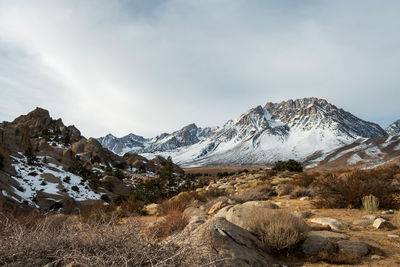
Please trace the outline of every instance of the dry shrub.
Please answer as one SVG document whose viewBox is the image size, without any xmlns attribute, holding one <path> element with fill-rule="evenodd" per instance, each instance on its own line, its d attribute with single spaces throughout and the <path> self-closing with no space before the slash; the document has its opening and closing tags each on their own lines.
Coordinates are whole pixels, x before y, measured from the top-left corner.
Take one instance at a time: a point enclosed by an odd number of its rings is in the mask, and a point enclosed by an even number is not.
<svg viewBox="0 0 400 267">
<path fill-rule="evenodd" d="M 295 198 L 306 197 L 304 196 L 312 197 L 313 195 L 313 194 L 312 190 L 304 187 L 297 186 L 290 194 L 290 198 L 294 199 Z"/>
<path fill-rule="evenodd" d="M 394 208 L 398 206 L 397 189 L 391 186 L 395 172 L 390 168 L 388 169 L 358 170 L 338 175 L 334 173 L 319 177 L 314 183 L 316 190 L 316 195 L 318 199 L 312 203 L 318 208 L 360 208 L 362 205 L 362 198 L 367 195 L 371 194 L 375 196 L 379 199 L 381 208 Z"/>
<path fill-rule="evenodd" d="M 270 179 L 278 174 L 278 171 L 270 169 L 268 169 L 268 171 L 267 169 L 263 175 L 258 178 L 263 181 L 270 180 Z"/>
<path fill-rule="evenodd" d="M 136 200 L 136 199 L 132 194 L 128 199 L 122 202 L 115 212 L 117 216 L 122 217 L 128 217 L 134 215 L 144 215 L 143 209 L 144 205 L 143 201 Z"/>
<path fill-rule="evenodd" d="M 78 224 L 66 216 L 52 216 L 40 218 L 27 217 L 22 221 L 35 220 L 29 227 L 13 216 L 0 213 L 0 266 L 14 264 L 21 266 L 42 266 L 55 260 L 61 260 L 66 264 L 73 261 L 88 266 L 167 266 L 186 265 L 182 262 L 185 252 L 176 247 L 156 245 L 151 243 L 140 234 L 142 227 L 138 220 L 130 219 L 121 225 L 116 217 L 111 217 L 109 221 L 90 225 L 86 224 Z"/>
<path fill-rule="evenodd" d="M 192 201 L 196 199 L 197 195 L 197 192 L 183 192 L 178 195 L 170 199 L 166 200 L 161 203 L 160 202 L 159 208 L 158 208 L 161 215 L 166 215 L 171 210 L 178 210 L 182 212 L 186 209 L 186 208 Z"/>
<path fill-rule="evenodd" d="M 265 193 L 259 191 L 255 191 L 253 190 L 251 191 L 245 191 L 231 196 L 231 199 L 237 202 L 242 203 L 250 201 L 265 200 L 269 199 L 268 195 Z"/>
<path fill-rule="evenodd" d="M 297 186 L 308 188 L 321 174 L 318 172 L 305 172 L 294 175 L 292 178 L 294 179 L 290 182 L 293 184 Z"/>
<path fill-rule="evenodd" d="M 226 192 L 226 190 L 217 188 L 210 188 L 210 189 L 202 191 L 198 193 L 198 200 L 201 201 L 205 202 L 211 199 L 216 198 L 221 196 L 225 196 L 229 193 Z"/>
<path fill-rule="evenodd" d="M 280 252 L 292 250 L 305 239 L 309 230 L 308 226 L 304 220 L 284 211 L 270 209 L 266 209 L 261 212 L 258 210 L 252 213 L 249 218 L 250 224 L 250 229 L 262 242 L 266 251 Z"/>
<path fill-rule="evenodd" d="M 80 221 L 84 223 L 86 223 L 90 225 L 96 225 L 100 223 L 104 223 L 109 221 L 112 216 L 112 212 L 110 211 L 114 210 L 108 205 L 105 205 L 103 201 L 97 201 L 91 205 L 80 209 Z"/>
<path fill-rule="evenodd" d="M 276 190 L 279 196 L 283 196 L 291 194 L 292 192 L 296 187 L 292 184 L 286 183 L 282 183 L 281 185 L 280 183 Z"/>
<path fill-rule="evenodd" d="M 178 209 L 169 209 L 164 217 L 158 221 L 154 223 L 154 225 L 150 227 L 150 231 L 154 237 L 159 238 L 163 238 L 171 235 L 184 229 L 188 223 L 189 222 L 188 218 L 184 215 L 182 211 Z"/>
</svg>

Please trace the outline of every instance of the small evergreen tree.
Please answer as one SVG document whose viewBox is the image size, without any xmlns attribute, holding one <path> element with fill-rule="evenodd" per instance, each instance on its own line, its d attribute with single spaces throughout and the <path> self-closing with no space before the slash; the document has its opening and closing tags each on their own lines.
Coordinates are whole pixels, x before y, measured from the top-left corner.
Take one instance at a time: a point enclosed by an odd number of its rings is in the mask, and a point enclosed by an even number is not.
<svg viewBox="0 0 400 267">
<path fill-rule="evenodd" d="M 280 161 L 276 162 L 274 168 L 273 166 L 273 170 L 280 171 L 286 171 L 284 170 L 295 172 L 302 172 L 303 170 L 303 168 L 300 163 L 292 159 L 291 159 L 287 161 Z"/>
<path fill-rule="evenodd" d="M 30 165 L 35 165 L 37 161 L 37 159 L 31 148 L 30 147 L 25 151 L 25 155 L 27 158 L 27 163 Z"/>
</svg>

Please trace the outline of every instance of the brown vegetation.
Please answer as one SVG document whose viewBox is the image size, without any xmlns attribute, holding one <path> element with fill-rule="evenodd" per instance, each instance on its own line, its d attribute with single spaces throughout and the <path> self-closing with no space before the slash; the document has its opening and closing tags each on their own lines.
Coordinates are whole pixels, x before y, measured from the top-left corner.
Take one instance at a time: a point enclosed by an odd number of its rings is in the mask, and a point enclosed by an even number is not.
<svg viewBox="0 0 400 267">
<path fill-rule="evenodd" d="M 16 263 L 22 266 L 41 266 L 56 260 L 65 263 L 75 262 L 88 266 L 138 266 L 149 265 L 166 266 L 183 264 L 182 260 L 183 254 L 174 247 L 168 247 L 154 244 L 145 239 L 140 233 L 142 227 L 138 220 L 131 218 L 121 225 L 115 216 L 109 217 L 107 221 L 100 221 L 90 224 L 82 223 L 77 217 L 60 215 L 46 217 L 32 214 L 30 215 L 16 216 L 0 213 L 0 265 L 6 265 L 12 263 Z"/>
<path fill-rule="evenodd" d="M 294 248 L 302 241 L 306 238 L 309 228 L 304 220 L 284 211 L 278 210 L 266 209 L 261 212 L 258 210 L 250 215 L 250 229 L 261 241 L 267 251 L 281 252 L 285 250 L 289 250 Z"/>
<path fill-rule="evenodd" d="M 386 168 L 367 170 L 357 170 L 341 174 L 329 173 L 316 179 L 312 184 L 316 189 L 316 194 L 318 198 L 313 204 L 318 208 L 360 208 L 362 205 L 362 199 L 363 197 L 371 194 L 378 198 L 381 208 L 394 208 L 398 207 L 398 188 L 393 185 L 395 174 L 399 172 L 399 167 L 392 167 L 390 168 Z"/>
</svg>

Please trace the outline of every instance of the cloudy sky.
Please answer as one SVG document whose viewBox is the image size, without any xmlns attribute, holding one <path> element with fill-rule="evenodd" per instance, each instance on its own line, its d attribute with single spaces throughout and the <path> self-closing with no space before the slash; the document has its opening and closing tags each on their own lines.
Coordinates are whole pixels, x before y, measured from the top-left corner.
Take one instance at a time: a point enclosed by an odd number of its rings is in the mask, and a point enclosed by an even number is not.
<svg viewBox="0 0 400 267">
<path fill-rule="evenodd" d="M 0 120 L 10 120 L 39 106 L 48 109 L 53 118 L 61 117 L 66 124 L 75 124 L 85 136 L 101 136 L 110 132 L 120 137 L 131 132 L 146 136 L 172 131 L 193 122 L 201 126 L 215 126 L 234 118 L 256 105 L 310 96 L 320 97 L 366 120 L 377 122 L 384 127 L 400 117 L 400 1 L 339 1 L 308 1 L 188 0 L 141 0 L 123 1 L 95 0 L 36 1 L 0 0 Z"/>
</svg>

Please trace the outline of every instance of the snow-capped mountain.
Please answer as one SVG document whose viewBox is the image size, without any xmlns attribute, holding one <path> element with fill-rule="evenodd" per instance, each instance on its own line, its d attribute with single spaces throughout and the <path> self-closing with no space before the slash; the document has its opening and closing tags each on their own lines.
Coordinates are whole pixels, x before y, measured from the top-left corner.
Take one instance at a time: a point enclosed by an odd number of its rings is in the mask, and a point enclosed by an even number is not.
<svg viewBox="0 0 400 267">
<path fill-rule="evenodd" d="M 391 124 L 386 128 L 386 132 L 390 135 L 400 135 L 400 120 L 398 120 L 396 121 Z"/>
<path fill-rule="evenodd" d="M 105 137 L 101 137 L 97 139 L 102 145 L 104 147 L 119 155 L 123 155 L 126 153 L 149 153 L 170 151 L 178 148 L 195 144 L 207 137 L 212 132 L 212 128 L 209 127 L 205 128 L 200 128 L 193 124 L 189 124 L 181 129 L 172 133 L 172 134 L 165 133 L 153 138 L 145 138 L 141 136 L 130 134 L 120 138 L 115 137 L 111 134 L 106 135 Z"/>
<path fill-rule="evenodd" d="M 146 139 L 148 143 L 143 148 L 135 151 L 150 158 L 156 154 L 164 156 L 171 156 L 175 162 L 188 166 L 213 165 L 262 164 L 272 163 L 278 160 L 294 159 L 305 161 L 310 158 L 323 155 L 341 146 L 352 143 L 359 138 L 368 138 L 388 135 L 379 125 L 362 120 L 322 99 L 312 98 L 297 99 L 278 103 L 267 103 L 264 107 L 258 106 L 241 115 L 238 119 L 229 121 L 220 127 L 202 129 L 190 125 L 170 135 L 165 134 L 153 139 Z M 106 147 L 112 150 L 112 147 Z"/>
</svg>

